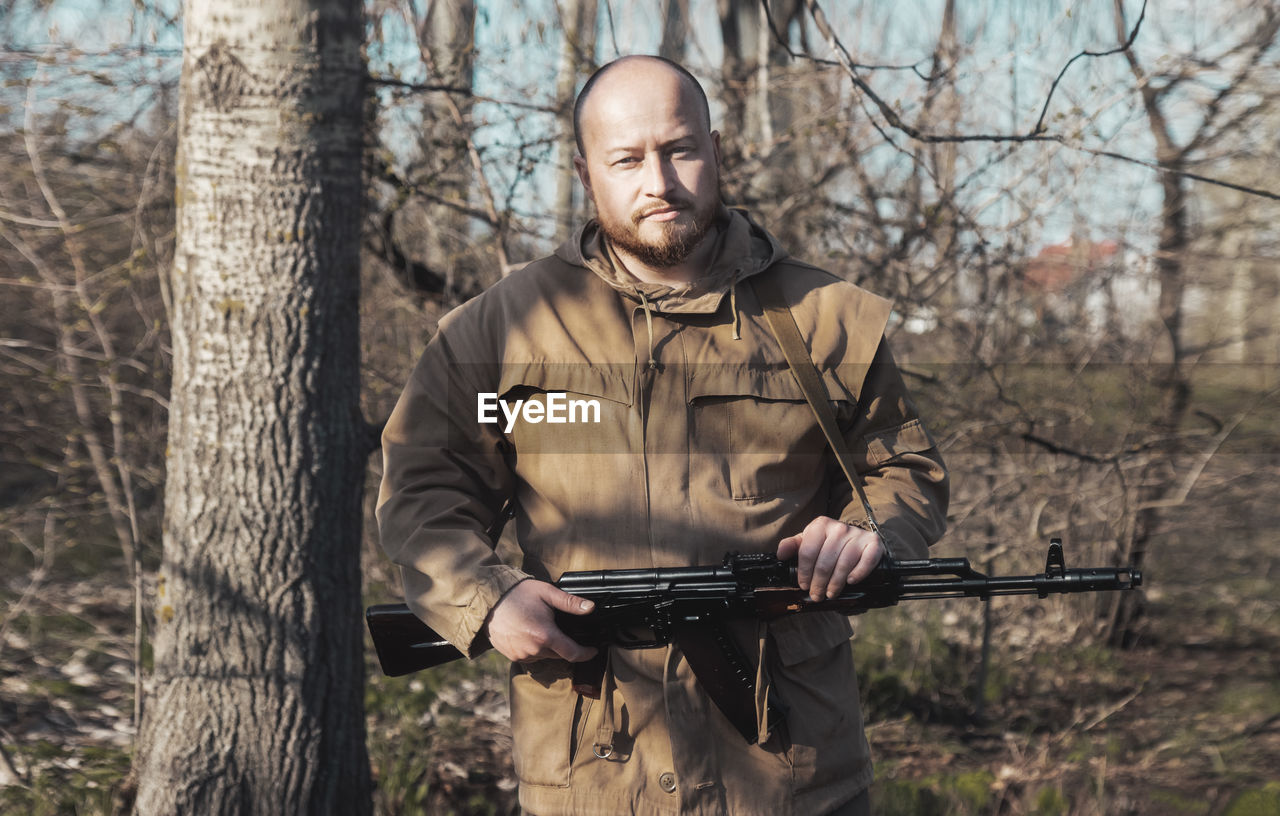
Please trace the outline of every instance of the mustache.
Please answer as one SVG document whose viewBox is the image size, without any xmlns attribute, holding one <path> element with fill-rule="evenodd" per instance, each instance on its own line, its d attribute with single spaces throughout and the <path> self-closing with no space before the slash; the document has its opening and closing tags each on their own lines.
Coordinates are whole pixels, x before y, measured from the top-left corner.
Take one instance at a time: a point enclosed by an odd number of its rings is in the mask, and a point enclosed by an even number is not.
<svg viewBox="0 0 1280 816">
<path fill-rule="evenodd" d="M 632 221 L 637 224 L 645 218 L 654 213 L 667 210 L 683 210 L 689 208 L 690 203 L 682 201 L 674 201 L 668 202 L 664 201 L 647 207 L 632 214 Z"/>
</svg>

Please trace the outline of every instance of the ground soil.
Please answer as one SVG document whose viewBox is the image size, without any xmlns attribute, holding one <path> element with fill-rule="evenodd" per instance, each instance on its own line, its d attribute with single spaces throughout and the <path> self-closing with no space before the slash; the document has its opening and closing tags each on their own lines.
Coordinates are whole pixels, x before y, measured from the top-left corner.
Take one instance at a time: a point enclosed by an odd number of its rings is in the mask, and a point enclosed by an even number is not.
<svg viewBox="0 0 1280 816">
<path fill-rule="evenodd" d="M 1277 568 L 1276 544 L 1256 535 L 1250 542 L 1204 557 L 1208 542 L 1184 542 L 1148 556 L 1145 621 L 1135 647 L 1120 652 L 1077 645 L 1025 655 L 997 653 L 1012 673 L 979 720 L 963 694 L 891 710 L 869 710 L 868 727 L 880 774 L 874 790 L 886 813 L 1231 814 L 1280 814 L 1280 605 L 1272 589 Z M 6 615 L 0 649 L 0 805 L 13 805 L 42 790 L 90 802 L 76 813 L 106 812 L 111 788 L 127 766 L 132 710 L 130 593 L 108 573 L 94 578 L 46 582 L 17 615 Z M 431 812 L 509 813 L 515 800 L 498 665 L 446 693 L 436 691 L 429 711 L 415 721 L 433 737 L 429 759 L 415 783 L 430 789 Z M 384 711 L 371 711 L 371 741 L 395 739 Z M 6 585 L 5 609 L 13 610 L 26 582 L 17 575 Z M 383 811 L 404 797 L 384 788 L 396 782 L 383 770 Z M 395 744 L 374 756 L 395 756 Z"/>
</svg>

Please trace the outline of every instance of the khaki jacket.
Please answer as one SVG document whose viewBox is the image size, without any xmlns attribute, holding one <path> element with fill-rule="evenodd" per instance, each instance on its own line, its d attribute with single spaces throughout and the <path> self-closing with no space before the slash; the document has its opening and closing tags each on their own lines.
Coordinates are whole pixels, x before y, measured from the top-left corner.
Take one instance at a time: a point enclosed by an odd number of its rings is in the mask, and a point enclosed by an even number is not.
<svg viewBox="0 0 1280 816">
<path fill-rule="evenodd" d="M 792 259 L 742 212 L 722 213 L 715 263 L 704 277 L 680 289 L 640 283 L 614 263 L 593 222 L 550 257 L 534 262 L 446 316 L 413 373 L 384 431 L 384 474 L 377 513 L 384 549 L 402 569 L 407 602 L 420 617 L 466 653 L 485 648 L 481 630 L 491 609 L 507 590 L 526 577 L 554 580 L 564 571 L 718 564 L 727 551 L 768 552 L 819 514 L 859 522 L 863 515 L 745 281 L 758 273 L 778 276 L 838 415 L 890 550 L 899 558 L 921 557 L 944 530 L 948 483 L 939 455 L 922 427 L 882 338 L 889 304 L 813 266 Z M 569 664 L 555 660 L 512 669 L 511 696 L 514 755 L 522 807 L 535 814 L 821 814 L 865 790 L 872 777 L 849 646 L 851 627 L 844 616 L 823 613 L 737 626 L 732 633 L 787 711 L 784 724 L 750 747 L 700 690 L 677 647 L 611 651 L 605 696 L 594 702 L 571 691 Z M 519 569 L 501 563 L 486 532 L 511 497 L 523 563 Z M 522 406 L 511 421 L 496 399 Z"/>
</svg>

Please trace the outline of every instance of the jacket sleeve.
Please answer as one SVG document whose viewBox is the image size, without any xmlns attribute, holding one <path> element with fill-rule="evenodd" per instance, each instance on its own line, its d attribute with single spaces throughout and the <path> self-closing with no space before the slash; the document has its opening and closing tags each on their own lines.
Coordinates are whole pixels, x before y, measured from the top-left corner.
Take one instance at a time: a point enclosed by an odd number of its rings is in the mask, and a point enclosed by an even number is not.
<svg viewBox="0 0 1280 816">
<path fill-rule="evenodd" d="M 422 356 L 387 423 L 382 436 L 383 474 L 376 513 L 381 542 L 386 553 L 401 569 L 406 601 L 415 614 L 467 655 L 474 656 L 487 646 L 487 638 L 477 638 L 493 606 L 509 589 L 528 575 L 500 561 L 487 533 L 513 490 L 514 477 L 503 453 L 504 441 L 496 426 L 478 422 L 477 394 L 487 389 L 479 385 L 497 366 L 461 364 L 454 358 L 443 325 Z"/>
<path fill-rule="evenodd" d="M 861 388 L 856 406 L 843 405 L 838 418 L 868 500 L 892 556 L 900 560 L 927 558 L 928 547 L 939 539 L 945 530 L 949 493 L 948 476 L 939 451 L 918 416 L 885 339 L 881 340 Z M 840 520 L 861 526 L 867 516 L 842 471 L 833 461 L 831 508 L 840 508 Z"/>
</svg>

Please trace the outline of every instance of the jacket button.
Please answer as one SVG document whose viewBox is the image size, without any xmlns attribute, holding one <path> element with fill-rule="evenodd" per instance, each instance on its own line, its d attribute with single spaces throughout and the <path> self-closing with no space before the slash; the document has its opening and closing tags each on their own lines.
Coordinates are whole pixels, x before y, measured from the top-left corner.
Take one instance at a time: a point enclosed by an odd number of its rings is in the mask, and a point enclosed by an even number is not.
<svg viewBox="0 0 1280 816">
<path fill-rule="evenodd" d="M 676 788 L 676 780 L 674 774 L 666 771 L 659 776 L 659 784 L 662 790 L 669 794 L 675 792 Z"/>
</svg>

